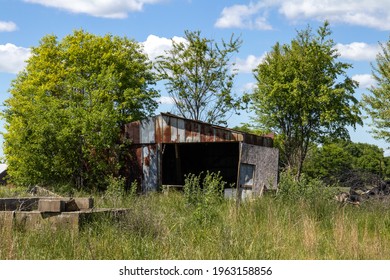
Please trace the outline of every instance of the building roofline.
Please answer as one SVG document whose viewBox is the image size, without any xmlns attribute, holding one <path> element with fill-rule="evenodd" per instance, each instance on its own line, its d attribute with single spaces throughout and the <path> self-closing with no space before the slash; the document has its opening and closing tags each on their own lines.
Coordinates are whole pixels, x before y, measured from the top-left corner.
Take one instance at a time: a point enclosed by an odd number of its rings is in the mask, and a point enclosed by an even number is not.
<svg viewBox="0 0 390 280">
<path fill-rule="evenodd" d="M 258 135 L 242 131 L 208 123 L 202 121 L 189 119 L 169 113 L 160 113 L 160 114 L 126 124 L 124 128 L 124 137 L 128 138 L 135 144 L 168 143 L 199 143 L 204 142 L 208 143 L 215 142 L 241 142 L 254 145 L 268 147 L 273 147 L 273 135 Z"/>
<path fill-rule="evenodd" d="M 168 112 L 161 112 L 161 113 L 155 116 L 156 117 L 164 115 L 170 117 L 172 117 L 184 120 L 184 121 L 188 121 L 192 122 L 206 125 L 210 126 L 214 128 L 225 130 L 238 133 L 245 135 L 256 137 L 264 137 L 274 139 L 274 133 L 271 133 L 263 135 L 259 135 L 239 130 L 226 127 L 213 124 L 198 120 L 188 119 L 181 116 L 176 115 Z"/>
</svg>

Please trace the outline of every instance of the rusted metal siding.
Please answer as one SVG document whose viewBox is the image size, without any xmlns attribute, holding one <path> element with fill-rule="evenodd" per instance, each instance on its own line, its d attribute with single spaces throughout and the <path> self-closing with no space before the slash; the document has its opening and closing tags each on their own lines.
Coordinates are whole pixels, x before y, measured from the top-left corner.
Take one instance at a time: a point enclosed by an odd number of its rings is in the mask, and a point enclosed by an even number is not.
<svg viewBox="0 0 390 280">
<path fill-rule="evenodd" d="M 160 184 L 160 169 L 161 171 L 160 162 L 159 145 L 153 144 L 133 144 L 129 151 L 130 155 L 130 161 L 128 165 L 128 175 L 127 175 L 132 183 L 135 179 L 140 185 L 142 192 L 156 190 Z"/>
<path fill-rule="evenodd" d="M 140 187 L 142 184 L 142 146 L 140 145 L 132 145 L 129 150 L 129 154 L 128 161 L 126 165 L 125 175 L 128 179 L 130 183 L 131 182 L 137 181 Z"/>
<path fill-rule="evenodd" d="M 133 144 L 137 144 L 141 143 L 140 138 L 140 121 L 135 121 L 125 125 L 125 138 L 130 139 L 132 139 L 131 140 Z"/>
<path fill-rule="evenodd" d="M 140 122 L 140 139 L 142 144 L 156 143 L 156 139 L 155 136 L 156 134 L 155 117 L 151 117 L 153 118 L 146 119 Z"/>
<path fill-rule="evenodd" d="M 254 165 L 253 184 L 253 189 L 252 189 L 254 193 L 262 193 L 264 185 L 268 189 L 276 189 L 278 181 L 278 167 L 279 153 L 278 149 L 274 148 L 260 146 L 243 143 L 241 143 L 241 154 L 240 165 Z"/>
<path fill-rule="evenodd" d="M 141 157 L 142 163 L 142 188 L 143 192 L 153 191 L 157 191 L 159 184 L 159 160 L 158 145 L 142 145 L 142 153 Z"/>
<path fill-rule="evenodd" d="M 125 128 L 126 137 L 132 140 L 132 143 L 137 144 L 164 143 L 189 143 L 212 142 L 243 142 L 255 145 L 271 147 L 273 146 L 273 140 L 271 137 L 259 136 L 221 127 L 198 121 L 190 120 L 167 114 L 162 114 L 157 116 L 128 124 Z"/>
</svg>

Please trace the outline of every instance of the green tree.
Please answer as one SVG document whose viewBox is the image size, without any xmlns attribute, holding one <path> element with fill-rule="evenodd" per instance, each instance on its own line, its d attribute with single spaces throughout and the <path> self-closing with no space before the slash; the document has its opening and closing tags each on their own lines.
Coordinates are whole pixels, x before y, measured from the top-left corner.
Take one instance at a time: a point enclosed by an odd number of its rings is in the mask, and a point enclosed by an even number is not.
<svg viewBox="0 0 390 280">
<path fill-rule="evenodd" d="M 124 144 L 120 140 L 121 130 L 124 124 L 146 116 L 153 112 L 157 106 L 154 99 L 159 94 L 150 87 L 155 81 L 150 62 L 142 52 L 141 46 L 132 40 L 110 35 L 98 36 L 79 30 L 59 41 L 55 35 L 49 35 L 42 38 L 39 45 L 32 48 L 32 55 L 28 62 L 25 70 L 19 73 L 10 88 L 11 97 L 5 101 L 5 109 L 3 113 L 6 122 L 5 143 L 4 151 L 9 168 L 9 174 L 16 183 L 25 184 L 67 184 L 73 188 L 103 187 L 107 176 L 117 176 L 123 163 Z"/>
<path fill-rule="evenodd" d="M 323 180 L 326 182 L 337 182 L 339 177 L 342 173 L 352 169 L 352 156 L 345 150 L 343 146 L 336 142 L 337 143 L 328 143 L 320 147 L 315 147 L 311 149 L 304 164 L 303 168 L 304 172 L 312 178 L 318 178 Z"/>
<path fill-rule="evenodd" d="M 244 132 L 261 136 L 262 135 L 267 134 L 267 132 L 257 129 L 251 125 L 247 123 L 243 124 L 243 122 L 241 125 L 233 127 L 232 129 Z"/>
<path fill-rule="evenodd" d="M 341 147 L 352 156 L 351 164 L 352 162 L 352 167 L 356 170 L 362 171 L 380 176 L 384 175 L 384 167 L 385 162 L 384 155 L 384 150 L 375 145 L 364 143 L 355 143 L 348 141 Z"/>
<path fill-rule="evenodd" d="M 388 142 L 390 142 L 390 39 L 386 44 L 381 44 L 382 51 L 376 56 L 376 65 L 373 65 L 373 76 L 377 84 L 377 85 L 370 88 L 371 95 L 363 95 L 363 106 L 372 120 L 373 133 L 374 137 L 383 139 Z"/>
<path fill-rule="evenodd" d="M 346 75 L 346 71 L 352 65 L 336 61 L 339 55 L 333 41 L 330 37 L 331 33 L 328 22 L 325 22 L 314 35 L 310 27 L 297 33 L 296 37 L 288 44 L 283 45 L 276 43 L 264 60 L 254 71 L 257 82 L 257 88 L 251 95 L 253 106 L 256 115 L 254 119 L 261 129 L 274 131 L 282 137 L 281 150 L 281 158 L 283 166 L 296 172 L 296 178 L 299 179 L 302 171 L 302 167 L 310 145 L 323 142 L 325 137 L 346 138 L 350 137 L 346 128 L 349 124 L 354 127 L 357 123 L 361 123 L 360 112 L 357 99 L 353 96 L 357 83 Z"/>
<path fill-rule="evenodd" d="M 390 180 L 390 158 L 389 156 L 385 156 L 384 158 L 383 171 L 383 178 L 386 180 Z"/>
<path fill-rule="evenodd" d="M 386 174 L 386 162 L 383 151 L 384 150 L 375 145 L 364 143 L 357 143 L 342 140 L 326 143 L 319 147 L 314 147 L 309 153 L 304 165 L 304 172 L 308 174 L 310 177 L 323 179 L 325 182 L 336 183 L 349 174 L 365 174 L 384 178 Z"/>
<path fill-rule="evenodd" d="M 156 66 L 162 80 L 166 81 L 166 88 L 170 96 L 173 100 L 178 114 L 186 118 L 203 121 L 215 124 L 226 124 L 227 114 L 233 110 L 240 109 L 242 100 L 232 94 L 233 82 L 236 73 L 231 73 L 230 57 L 232 53 L 237 52 L 241 44 L 240 38 L 234 39 L 233 35 L 228 43 L 223 40 L 221 44 L 217 44 L 212 40 L 201 37 L 201 31 L 192 32 L 185 30 L 185 42 L 176 42 L 172 40 L 173 47 L 164 55 L 159 57 Z"/>
</svg>

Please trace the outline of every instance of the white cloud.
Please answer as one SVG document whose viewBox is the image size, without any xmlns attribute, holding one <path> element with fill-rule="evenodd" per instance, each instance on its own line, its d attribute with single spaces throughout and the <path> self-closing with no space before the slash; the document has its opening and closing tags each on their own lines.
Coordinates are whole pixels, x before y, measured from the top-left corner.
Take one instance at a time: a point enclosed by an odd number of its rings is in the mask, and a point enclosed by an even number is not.
<svg viewBox="0 0 390 280">
<path fill-rule="evenodd" d="M 351 60 L 370 61 L 375 60 L 376 56 L 380 51 L 381 49 L 379 45 L 370 45 L 366 43 L 362 42 L 352 42 L 354 43 L 346 44 L 336 44 L 336 46 L 335 46 L 342 58 L 351 59 Z"/>
<path fill-rule="evenodd" d="M 312 0 L 278 0 L 279 12 L 287 18 L 292 20 L 301 19 L 316 19 L 322 21 L 326 19 L 332 22 L 338 22 L 375 28 L 383 30 L 390 30 L 390 1 L 386 0 L 378 0 L 374 1 L 370 0 L 328 0 L 324 1 Z"/>
<path fill-rule="evenodd" d="M 158 98 L 157 101 L 158 103 L 166 105 L 171 105 L 175 104 L 174 100 L 172 100 L 174 99 L 168 96 L 162 96 Z"/>
<path fill-rule="evenodd" d="M 25 61 L 29 58 L 31 54 L 30 49 L 16 46 L 12 44 L 8 43 L 4 45 L 0 45 L 0 72 L 14 73 L 18 73 L 20 71 L 25 67 L 26 63 Z"/>
<path fill-rule="evenodd" d="M 258 4 L 240 5 L 234 5 L 230 7 L 226 7 L 222 10 L 220 18 L 216 21 L 215 26 L 219 28 L 245 28 L 252 29 L 269 30 L 273 27 L 267 22 L 266 13 L 260 13 L 261 8 L 262 10 L 263 5 L 259 2 Z"/>
<path fill-rule="evenodd" d="M 253 55 L 249 55 L 245 60 L 238 58 L 236 60 L 235 68 L 241 73 L 252 73 L 255 68 L 262 62 L 265 56 L 265 53 L 263 56 L 257 57 Z"/>
<path fill-rule="evenodd" d="M 10 21 L 0 21 L 0 32 L 11 32 L 17 30 L 17 27 L 15 23 Z"/>
<path fill-rule="evenodd" d="M 82 13 L 90 15 L 97 17 L 110 18 L 126 18 L 129 12 L 133 12 L 142 11 L 144 4 L 152 4 L 164 1 L 165 0 L 24 0 L 25 2 L 43 5 L 43 6 L 62 9 L 74 13 Z"/>
<path fill-rule="evenodd" d="M 252 25 L 254 29 L 263 30 L 271 30 L 273 29 L 271 25 L 267 22 L 267 18 L 266 15 L 264 15 L 256 18 L 253 25 Z"/>
<path fill-rule="evenodd" d="M 155 60 L 157 56 L 164 55 L 165 51 L 169 51 L 172 47 L 172 40 L 178 43 L 182 42 L 186 42 L 185 38 L 181 37 L 174 36 L 172 39 L 170 39 L 163 37 L 159 37 L 155 35 L 149 35 L 146 40 L 146 41 L 142 43 L 142 44 L 144 48 L 144 52 L 148 55 L 150 60 Z"/>
<path fill-rule="evenodd" d="M 223 8 L 220 18 L 215 22 L 215 27 L 226 28 L 232 27 L 243 28 L 271 29 L 271 25 L 267 22 L 269 10 L 275 10 L 284 17 L 291 21 L 313 19 L 322 21 L 327 20 L 331 22 L 337 22 L 369 27 L 384 30 L 390 30 L 390 1 L 386 0 L 326 0 L 322 1 L 314 0 L 261 0 L 263 1 L 251 2 L 246 5 L 235 5 Z"/>
<path fill-rule="evenodd" d="M 246 83 L 243 87 L 243 91 L 246 92 L 251 92 L 256 89 L 257 85 L 256 83 L 252 82 L 248 83 Z"/>
<path fill-rule="evenodd" d="M 366 89 L 376 85 L 376 82 L 372 75 L 368 74 L 360 74 L 352 76 L 352 79 L 358 82 L 359 82 L 359 88 L 364 89 Z"/>
</svg>

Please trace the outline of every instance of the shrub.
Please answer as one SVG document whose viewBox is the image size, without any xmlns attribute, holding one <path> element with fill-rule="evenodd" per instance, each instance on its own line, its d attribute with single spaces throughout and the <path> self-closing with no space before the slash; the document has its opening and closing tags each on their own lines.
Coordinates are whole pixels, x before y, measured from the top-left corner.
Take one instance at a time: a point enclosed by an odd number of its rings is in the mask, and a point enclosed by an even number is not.
<svg viewBox="0 0 390 280">
<path fill-rule="evenodd" d="M 27 189 L 26 187 L 18 186 L 0 186 L 0 197 L 14 197 L 26 195 Z"/>
<path fill-rule="evenodd" d="M 109 176 L 107 179 L 107 188 L 104 195 L 104 199 L 107 201 L 105 202 L 109 204 L 113 207 L 119 207 L 122 203 L 126 193 L 125 188 L 125 179 L 126 178 Z"/>
<path fill-rule="evenodd" d="M 301 178 L 298 182 L 293 175 L 288 172 L 282 172 L 280 175 L 280 182 L 279 182 L 277 198 L 285 200 L 294 201 L 302 199 L 314 201 L 323 200 L 328 200 L 334 197 L 335 191 L 336 193 L 336 188 L 332 187 L 325 184 L 320 179 L 314 178 L 310 178 L 304 174 L 302 174 Z"/>
<path fill-rule="evenodd" d="M 223 193 L 226 182 L 222 178 L 219 172 L 217 173 L 207 171 L 203 178 L 203 171 L 199 175 L 189 174 L 185 176 L 184 193 L 186 203 L 194 208 L 194 217 L 196 221 L 203 222 L 208 222 L 215 218 L 218 212 L 216 206 L 220 204 L 223 199 Z"/>
</svg>

